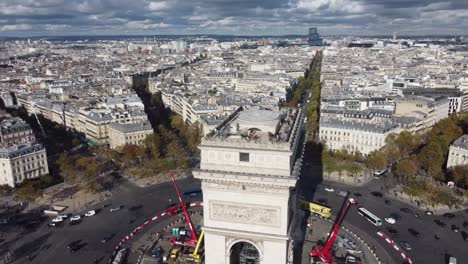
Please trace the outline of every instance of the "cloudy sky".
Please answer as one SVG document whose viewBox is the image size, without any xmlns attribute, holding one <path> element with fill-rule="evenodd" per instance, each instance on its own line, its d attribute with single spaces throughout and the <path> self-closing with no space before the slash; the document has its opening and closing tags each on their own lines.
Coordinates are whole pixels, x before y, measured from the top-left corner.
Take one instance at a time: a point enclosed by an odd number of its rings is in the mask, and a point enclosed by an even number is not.
<svg viewBox="0 0 468 264">
<path fill-rule="evenodd" d="M 305 34 L 308 26 L 317 26 L 322 35 L 349 34 L 359 35 L 376 34 L 392 34 L 395 30 L 400 34 L 468 34 L 468 0 L 450 0 L 444 1 L 422 0 L 0 0 L 0 36 L 88 35 L 118 35 L 198 34 L 272 35 Z"/>
</svg>

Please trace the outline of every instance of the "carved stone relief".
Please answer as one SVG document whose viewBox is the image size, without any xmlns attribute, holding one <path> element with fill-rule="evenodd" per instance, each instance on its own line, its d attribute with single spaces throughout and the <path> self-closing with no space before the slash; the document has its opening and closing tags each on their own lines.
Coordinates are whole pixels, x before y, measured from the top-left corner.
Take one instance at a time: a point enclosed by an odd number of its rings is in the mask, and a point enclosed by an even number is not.
<svg viewBox="0 0 468 264">
<path fill-rule="evenodd" d="M 272 226 L 280 226 L 280 222 L 281 218 L 280 211 L 281 211 L 280 207 L 272 207 L 260 206 L 252 204 L 237 203 L 229 202 L 229 203 L 218 201 L 210 201 L 210 219 L 247 224 L 263 225 Z"/>
</svg>

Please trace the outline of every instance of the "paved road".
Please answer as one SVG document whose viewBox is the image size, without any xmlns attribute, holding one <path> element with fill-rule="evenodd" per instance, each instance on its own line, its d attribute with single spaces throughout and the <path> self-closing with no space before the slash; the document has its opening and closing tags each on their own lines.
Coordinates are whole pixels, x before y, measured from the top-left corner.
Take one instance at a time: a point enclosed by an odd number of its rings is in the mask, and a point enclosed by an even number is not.
<svg viewBox="0 0 468 264">
<path fill-rule="evenodd" d="M 399 236 L 390 236 L 396 241 L 406 241 L 411 243 L 413 250 L 407 253 L 415 263 L 447 263 L 446 256 L 449 254 L 455 256 L 458 260 L 468 259 L 468 242 L 464 241 L 460 233 L 453 232 L 450 227 L 452 224 L 456 224 L 461 230 L 468 231 L 462 227 L 462 222 L 468 219 L 466 213 L 457 213 L 455 218 L 448 220 L 441 216 L 426 216 L 423 211 L 410 207 L 413 212 L 417 212 L 421 218 L 400 211 L 401 208 L 409 206 L 387 196 L 380 198 L 375 197 L 369 193 L 372 191 L 380 191 L 380 187 L 383 183 L 381 179 L 372 182 L 362 187 L 351 187 L 337 183 L 325 182 L 317 186 L 312 198 L 313 200 L 326 199 L 329 206 L 331 206 L 335 213 L 341 206 L 344 201 L 344 198 L 336 194 L 336 190 L 347 190 L 353 193 L 358 191 L 363 196 L 357 198 L 359 205 L 351 209 L 348 213 L 345 223 L 353 228 L 358 232 L 364 232 L 374 238 L 380 245 L 386 249 L 395 263 L 401 263 L 402 259 L 388 244 L 376 236 L 376 232 L 380 230 L 390 235 L 386 229 L 389 225 L 399 231 Z M 394 225 L 389 224 L 384 221 L 383 226 L 377 227 L 368 222 L 361 216 L 357 214 L 357 207 L 365 207 L 379 217 L 383 219 L 393 212 L 399 213 L 403 218 Z M 434 224 L 434 219 L 439 219 L 446 223 L 448 227 L 442 228 Z M 413 228 L 421 233 L 419 239 L 408 232 L 408 228 Z M 324 190 L 324 186 L 334 186 L 335 192 L 328 192 Z M 434 234 L 440 235 L 440 240 L 435 240 Z M 385 204 L 384 199 L 390 200 L 391 204 Z"/>
<path fill-rule="evenodd" d="M 54 263 L 81 264 L 92 263 L 95 258 L 101 259 L 100 263 L 105 263 L 112 252 L 117 241 L 130 232 L 137 226 L 153 215 L 162 211 L 168 206 L 170 198 L 172 203 L 176 201 L 176 195 L 171 182 L 146 188 L 139 188 L 128 182 L 125 182 L 115 190 L 114 198 L 97 205 L 92 208 L 101 208 L 105 204 L 124 205 L 122 210 L 115 212 L 109 212 L 110 205 L 94 216 L 85 218 L 83 222 L 74 226 L 70 226 L 68 220 L 63 227 L 55 228 L 49 228 L 45 223 L 34 232 L 24 236 L 6 246 L 12 251 L 16 250 L 22 258 L 12 263 L 28 263 L 26 256 L 32 256 L 32 263 Z M 196 188 L 200 187 L 199 181 L 192 179 L 186 179 L 177 181 L 181 190 Z M 81 240 L 82 248 L 74 253 L 70 253 L 67 247 L 68 242 Z M 114 234 L 113 238 L 107 243 L 101 243 L 101 238 Z M 128 211 L 130 207 L 142 205 L 142 207 L 134 211 Z"/>
</svg>

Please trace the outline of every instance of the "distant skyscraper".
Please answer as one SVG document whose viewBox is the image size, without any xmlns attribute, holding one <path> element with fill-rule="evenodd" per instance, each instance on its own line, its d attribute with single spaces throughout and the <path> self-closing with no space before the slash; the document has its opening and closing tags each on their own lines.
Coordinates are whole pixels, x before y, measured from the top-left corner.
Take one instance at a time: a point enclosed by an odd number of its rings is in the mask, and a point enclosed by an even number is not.
<svg viewBox="0 0 468 264">
<path fill-rule="evenodd" d="M 397 32 L 393 32 L 393 41 L 396 41 L 397 39 Z"/>
<path fill-rule="evenodd" d="M 310 27 L 309 29 L 308 40 L 308 44 L 311 46 L 322 46 L 323 44 L 322 40 L 317 32 L 317 28 L 313 27 Z"/>
</svg>

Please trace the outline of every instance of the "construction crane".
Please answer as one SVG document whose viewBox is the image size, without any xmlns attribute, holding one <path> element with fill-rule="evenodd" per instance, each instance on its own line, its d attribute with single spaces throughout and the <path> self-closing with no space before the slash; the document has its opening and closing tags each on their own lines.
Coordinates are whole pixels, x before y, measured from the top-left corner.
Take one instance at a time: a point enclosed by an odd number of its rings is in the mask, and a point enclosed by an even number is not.
<svg viewBox="0 0 468 264">
<path fill-rule="evenodd" d="M 329 236 L 327 241 L 324 246 L 320 245 L 316 245 L 310 252 L 311 259 L 311 263 L 320 264 L 333 264 L 335 263 L 332 258 L 332 246 L 336 239 L 339 232 L 339 230 L 344 219 L 350 206 L 357 203 L 354 198 L 350 197 L 343 208 L 340 215 L 335 222 L 333 226 L 332 231 Z"/>
<path fill-rule="evenodd" d="M 190 217 L 187 211 L 185 203 L 184 203 L 177 184 L 176 182 L 172 171 L 171 170 L 168 174 L 170 175 L 180 203 L 180 208 L 182 209 L 186 222 L 187 225 L 190 231 L 190 238 L 184 241 L 175 239 L 172 240 L 171 243 L 179 245 L 194 247 L 198 244 L 198 238 L 194 228 Z"/>
<path fill-rule="evenodd" d="M 185 259 L 186 262 L 190 263 L 199 264 L 202 262 L 204 255 L 204 253 L 200 253 L 199 251 L 200 251 L 201 244 L 203 240 L 204 236 L 204 231 L 203 229 L 198 240 L 198 242 L 193 252 L 188 255 Z"/>
</svg>

